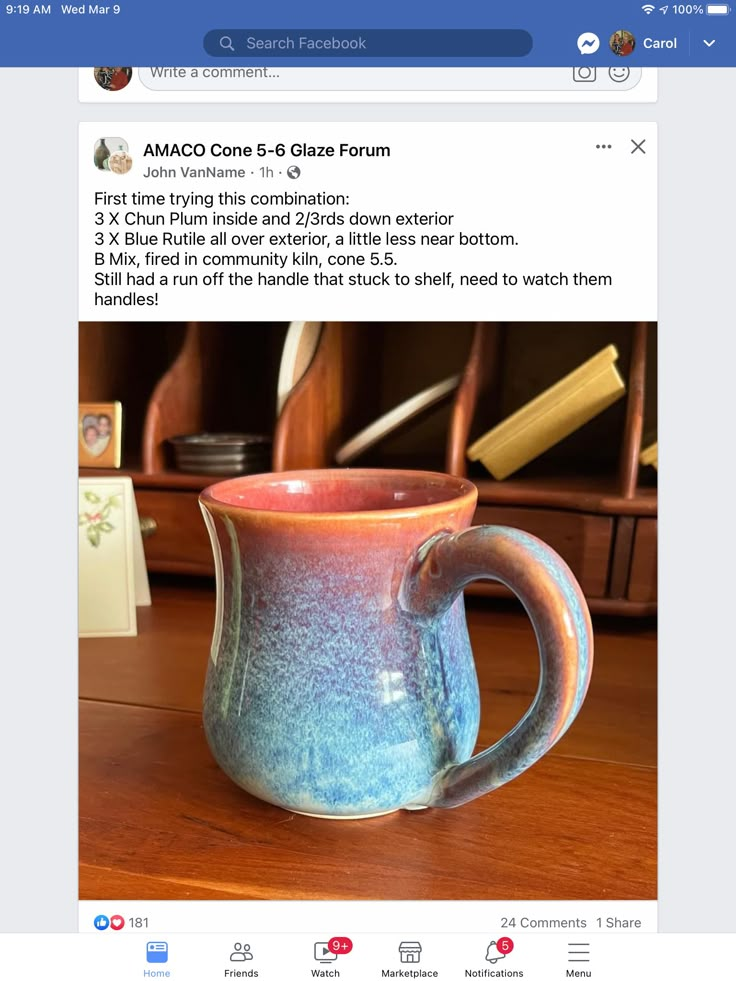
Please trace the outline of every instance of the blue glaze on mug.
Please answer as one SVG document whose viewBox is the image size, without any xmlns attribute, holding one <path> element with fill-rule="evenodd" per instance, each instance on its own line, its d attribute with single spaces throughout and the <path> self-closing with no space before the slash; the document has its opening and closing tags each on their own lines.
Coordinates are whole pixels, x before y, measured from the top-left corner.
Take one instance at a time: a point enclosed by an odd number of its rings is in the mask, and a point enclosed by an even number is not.
<svg viewBox="0 0 736 981">
<path fill-rule="evenodd" d="M 304 558 L 284 555 L 235 555 L 223 618 L 224 628 L 215 660 L 209 664 L 205 692 L 204 715 L 207 738 L 218 763 L 236 783 L 259 798 L 299 812 L 344 817 L 381 813 L 428 800 L 435 774 L 471 755 L 479 727 L 479 691 L 460 598 L 438 622 L 423 625 L 390 603 L 392 558 L 374 552 L 368 565 L 352 555 Z"/>
<path fill-rule="evenodd" d="M 528 767 L 558 740 L 578 711 L 590 677 L 592 638 L 585 601 L 569 570 L 553 551 L 533 537 L 507 528 L 469 528 L 476 502 L 475 488 L 466 481 L 446 475 L 406 471 L 341 470 L 262 475 L 223 482 L 203 492 L 201 502 L 216 559 L 217 613 L 204 699 L 204 731 L 217 762 L 238 785 L 258 798 L 300 813 L 333 818 L 369 817 L 402 808 L 454 807 L 504 784 Z M 471 758 L 479 727 L 479 690 L 465 620 L 462 589 L 471 579 L 493 577 L 514 588 L 530 614 L 539 643 L 542 671 L 537 699 L 523 720 L 495 746 Z"/>
</svg>

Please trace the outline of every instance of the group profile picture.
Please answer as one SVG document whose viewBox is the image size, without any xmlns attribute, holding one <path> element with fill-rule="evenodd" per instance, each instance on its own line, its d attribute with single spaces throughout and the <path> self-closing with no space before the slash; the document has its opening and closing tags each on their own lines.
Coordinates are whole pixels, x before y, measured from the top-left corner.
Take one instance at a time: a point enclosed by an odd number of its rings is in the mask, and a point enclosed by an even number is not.
<svg viewBox="0 0 736 981">
<path fill-rule="evenodd" d="M 618 30 L 612 34 L 609 40 L 609 45 L 612 52 L 616 55 L 622 57 L 628 56 L 634 51 L 636 43 L 634 35 L 630 32 L 626 30 Z"/>
<path fill-rule="evenodd" d="M 132 67 L 95 67 L 93 71 L 96 82 L 103 90 L 111 92 L 120 91 L 128 85 L 132 77 L 133 71 Z"/>
<path fill-rule="evenodd" d="M 124 139 L 117 137 L 105 137 L 95 141 L 93 158 L 95 168 L 102 171 L 108 171 L 115 174 L 126 174 L 131 170 L 133 162 L 129 152 L 129 146 Z"/>
</svg>

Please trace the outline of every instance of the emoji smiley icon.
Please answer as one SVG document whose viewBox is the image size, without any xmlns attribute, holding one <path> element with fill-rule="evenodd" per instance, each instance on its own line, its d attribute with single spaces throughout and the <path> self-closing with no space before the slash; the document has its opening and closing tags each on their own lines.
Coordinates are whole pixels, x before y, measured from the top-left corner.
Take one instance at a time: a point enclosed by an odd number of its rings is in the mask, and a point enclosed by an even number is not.
<svg viewBox="0 0 736 981">
<path fill-rule="evenodd" d="M 609 68 L 609 76 L 612 81 L 619 83 L 626 81 L 630 75 L 630 69 L 626 66 L 617 66 Z"/>
</svg>

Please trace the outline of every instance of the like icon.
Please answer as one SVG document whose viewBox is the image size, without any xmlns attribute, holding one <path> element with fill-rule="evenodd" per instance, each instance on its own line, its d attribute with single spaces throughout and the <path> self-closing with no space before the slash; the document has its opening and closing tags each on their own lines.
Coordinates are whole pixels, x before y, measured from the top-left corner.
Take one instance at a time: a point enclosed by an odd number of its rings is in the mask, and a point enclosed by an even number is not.
<svg viewBox="0 0 736 981">
<path fill-rule="evenodd" d="M 123 917 L 119 915 L 113 915 L 110 919 L 110 925 L 113 930 L 118 931 L 122 929 L 125 925 L 125 921 Z"/>
</svg>

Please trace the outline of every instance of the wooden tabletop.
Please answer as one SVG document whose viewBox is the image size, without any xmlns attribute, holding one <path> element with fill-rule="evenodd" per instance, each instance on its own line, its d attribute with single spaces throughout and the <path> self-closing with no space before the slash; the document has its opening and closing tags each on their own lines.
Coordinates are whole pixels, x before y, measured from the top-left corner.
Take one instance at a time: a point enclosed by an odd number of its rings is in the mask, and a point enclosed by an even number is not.
<svg viewBox="0 0 736 981">
<path fill-rule="evenodd" d="M 457 809 L 404 812 L 364 821 L 335 822 L 297 816 L 251 797 L 230 782 L 213 761 L 203 735 L 200 704 L 214 614 L 214 591 L 210 584 L 185 580 L 153 583 L 153 607 L 139 610 L 139 637 L 80 641 L 80 899 L 155 900 L 192 899 L 656 899 L 656 633 L 651 622 L 607 621 L 595 624 L 596 660 L 589 695 L 576 723 L 545 759 L 515 781 L 487 796 Z M 487 746 L 513 726 L 527 708 L 537 687 L 538 661 L 533 633 L 522 612 L 478 600 L 469 600 L 468 622 L 479 673 L 483 705 L 479 746 Z"/>
</svg>

